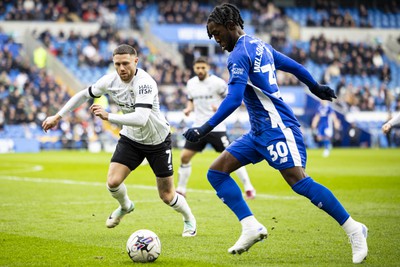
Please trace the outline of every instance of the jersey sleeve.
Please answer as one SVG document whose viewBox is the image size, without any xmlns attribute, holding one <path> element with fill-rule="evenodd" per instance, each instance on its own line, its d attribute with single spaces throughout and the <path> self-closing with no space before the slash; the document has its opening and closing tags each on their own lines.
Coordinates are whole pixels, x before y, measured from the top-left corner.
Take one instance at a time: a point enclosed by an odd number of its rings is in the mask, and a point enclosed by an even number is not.
<svg viewBox="0 0 400 267">
<path fill-rule="evenodd" d="M 237 51 L 239 52 L 232 52 L 229 57 L 228 60 L 228 65 L 227 65 L 230 76 L 228 84 L 237 84 L 235 83 L 243 84 L 247 84 L 251 66 L 251 62 L 249 57 L 248 54 L 241 50 Z"/>
<path fill-rule="evenodd" d="M 186 85 L 186 89 L 187 99 L 192 101 L 193 99 L 193 97 L 191 93 L 192 89 L 191 91 L 192 85 L 192 80 L 189 80 Z"/>
<path fill-rule="evenodd" d="M 154 96 L 158 94 L 158 90 L 157 86 L 155 82 L 149 79 L 141 79 L 138 83 L 134 88 L 135 92 L 134 92 L 136 96 L 135 107 L 140 107 L 149 108 L 151 109 L 153 104 L 154 98 Z"/>
<path fill-rule="evenodd" d="M 221 103 L 216 112 L 209 120 L 208 122 L 210 126 L 215 127 L 219 124 L 225 119 L 241 105 L 243 99 L 244 91 L 246 87 L 247 86 L 240 83 L 235 83 L 233 84 L 229 84 L 229 92 L 226 97 Z"/>
<path fill-rule="evenodd" d="M 276 69 L 291 73 L 296 76 L 297 80 L 298 79 L 305 84 L 310 88 L 316 85 L 317 83 L 316 81 L 305 67 L 289 57 L 279 52 L 274 49 L 272 49 L 273 52 L 274 62 Z"/>
<path fill-rule="evenodd" d="M 111 79 L 111 75 L 106 75 L 102 77 L 97 81 L 97 82 L 92 85 L 88 87 L 88 91 L 89 95 L 93 98 L 98 98 L 106 93 L 106 91 L 109 86 Z"/>
</svg>

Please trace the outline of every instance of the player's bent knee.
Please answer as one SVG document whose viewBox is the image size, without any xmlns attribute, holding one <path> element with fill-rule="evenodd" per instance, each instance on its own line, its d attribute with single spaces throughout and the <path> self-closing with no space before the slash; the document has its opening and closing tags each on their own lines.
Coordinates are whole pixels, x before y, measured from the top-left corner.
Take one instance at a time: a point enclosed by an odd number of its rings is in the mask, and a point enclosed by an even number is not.
<svg viewBox="0 0 400 267">
<path fill-rule="evenodd" d="M 159 195 L 160 199 L 166 204 L 169 205 L 173 199 L 174 195 L 172 192 L 160 192 Z"/>
<path fill-rule="evenodd" d="M 207 177 L 209 182 L 214 188 L 214 189 L 218 188 L 220 184 L 224 182 L 227 179 L 225 178 L 229 178 L 229 174 L 222 172 L 210 169 L 209 169 L 207 173 Z"/>
<path fill-rule="evenodd" d="M 181 163 L 184 164 L 189 164 L 192 157 L 190 156 L 181 156 Z"/>
<path fill-rule="evenodd" d="M 109 176 L 107 180 L 107 186 L 110 188 L 115 188 L 121 185 L 122 182 L 121 179 L 115 178 L 116 177 L 111 177 Z"/>
</svg>

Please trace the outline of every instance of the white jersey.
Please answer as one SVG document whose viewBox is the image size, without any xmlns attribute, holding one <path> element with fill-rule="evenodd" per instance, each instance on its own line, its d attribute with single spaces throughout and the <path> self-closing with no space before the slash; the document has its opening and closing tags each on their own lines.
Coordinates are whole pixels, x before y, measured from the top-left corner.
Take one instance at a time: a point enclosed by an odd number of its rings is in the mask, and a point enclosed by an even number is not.
<svg viewBox="0 0 400 267">
<path fill-rule="evenodd" d="M 156 82 L 148 73 L 143 70 L 138 68 L 134 78 L 128 83 L 123 82 L 117 73 L 115 72 L 105 75 L 89 88 L 90 93 L 97 97 L 107 93 L 120 108 L 124 114 L 135 112 L 135 107 L 146 107 L 151 108 L 151 112 L 148 121 L 143 127 L 139 127 L 123 125 L 120 134 L 125 136 L 136 142 L 147 145 L 156 145 L 164 142 L 170 131 L 170 126 L 163 114 L 160 111 L 159 107 L 158 88 Z"/>
<path fill-rule="evenodd" d="M 187 81 L 187 91 L 188 99 L 193 101 L 194 108 L 194 112 L 195 120 L 193 126 L 198 127 L 204 124 L 210 118 L 214 115 L 215 111 L 213 110 L 213 106 L 218 107 L 223 99 L 226 95 L 227 91 L 227 86 L 226 82 L 222 79 L 214 75 L 211 75 L 202 81 L 196 76 Z M 224 132 L 226 131 L 226 126 L 223 122 L 214 128 L 213 131 Z"/>
</svg>

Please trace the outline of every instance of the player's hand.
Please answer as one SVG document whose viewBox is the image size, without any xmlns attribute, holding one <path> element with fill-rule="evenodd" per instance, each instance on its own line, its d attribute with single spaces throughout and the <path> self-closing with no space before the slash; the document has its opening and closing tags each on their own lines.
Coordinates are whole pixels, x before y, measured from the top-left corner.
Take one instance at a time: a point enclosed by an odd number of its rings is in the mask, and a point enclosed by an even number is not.
<svg viewBox="0 0 400 267">
<path fill-rule="evenodd" d="M 332 100 L 337 98 L 333 89 L 326 85 L 322 85 L 318 84 L 311 88 L 310 87 L 310 91 L 315 95 L 321 99 L 324 100 L 332 101 Z"/>
<path fill-rule="evenodd" d="M 97 104 L 93 104 L 90 108 L 90 110 L 94 115 L 99 117 L 103 120 L 108 120 L 108 114 L 102 106 Z"/>
<path fill-rule="evenodd" d="M 386 123 L 382 126 L 382 130 L 384 134 L 387 134 L 391 129 L 392 125 L 390 123 Z"/>
<path fill-rule="evenodd" d="M 191 128 L 184 132 L 183 135 L 188 141 L 193 142 L 197 142 L 202 138 L 208 134 L 213 128 L 207 122 L 200 127 Z"/>
<path fill-rule="evenodd" d="M 47 117 L 42 123 L 42 127 L 44 132 L 47 133 L 48 130 L 55 127 L 59 122 L 61 118 L 61 116 L 57 114 L 56 115 Z"/>
</svg>

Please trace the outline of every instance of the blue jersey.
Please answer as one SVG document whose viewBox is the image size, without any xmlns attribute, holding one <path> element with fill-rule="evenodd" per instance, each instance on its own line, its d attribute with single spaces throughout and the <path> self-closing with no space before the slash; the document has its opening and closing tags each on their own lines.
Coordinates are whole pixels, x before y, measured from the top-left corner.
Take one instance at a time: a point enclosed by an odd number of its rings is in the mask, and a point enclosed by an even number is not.
<svg viewBox="0 0 400 267">
<path fill-rule="evenodd" d="M 214 126 L 222 122 L 226 114 L 226 109 L 230 109 L 230 99 L 238 99 L 243 100 L 247 108 L 249 115 L 251 127 L 251 132 L 257 135 L 269 129 L 279 127 L 282 129 L 293 126 L 300 126 L 292 110 L 283 100 L 280 95 L 280 91 L 276 79 L 276 69 L 282 70 L 294 74 L 301 81 L 310 87 L 317 83 L 310 74 L 304 67 L 288 57 L 280 53 L 261 40 L 247 35 L 243 35 L 238 40 L 233 50 L 228 58 L 227 66 L 230 74 L 228 95 L 225 101 L 221 105 L 218 111 L 209 121 L 210 126 Z"/>
<path fill-rule="evenodd" d="M 333 133 L 333 123 L 332 114 L 334 111 L 331 106 L 327 105 L 320 105 L 317 111 L 318 116 L 319 114 L 318 128 L 317 126 L 319 135 L 323 136 L 332 137 Z"/>
<path fill-rule="evenodd" d="M 309 87 L 317 85 L 310 73 L 300 64 L 275 50 L 271 46 L 256 38 L 244 34 L 238 40 L 228 59 L 228 67 L 230 75 L 228 86 L 228 93 L 215 114 L 209 119 L 208 124 L 213 127 L 220 123 L 244 101 L 248 111 L 251 127 L 250 133 L 246 134 L 233 142 L 226 150 L 230 153 L 244 165 L 251 163 L 257 163 L 263 159 L 267 160 L 270 165 L 279 170 L 290 168 L 294 166 L 306 167 L 306 152 L 302 134 L 299 128 L 300 125 L 292 110 L 281 98 L 276 78 L 276 70 L 280 70 L 294 74 L 297 78 Z"/>
</svg>

